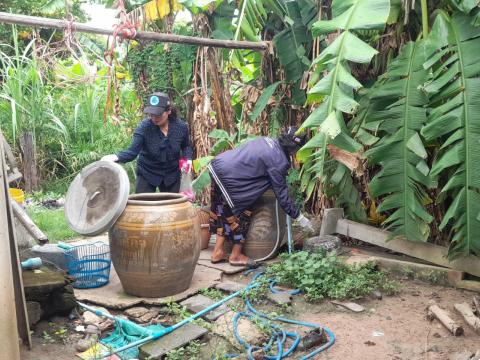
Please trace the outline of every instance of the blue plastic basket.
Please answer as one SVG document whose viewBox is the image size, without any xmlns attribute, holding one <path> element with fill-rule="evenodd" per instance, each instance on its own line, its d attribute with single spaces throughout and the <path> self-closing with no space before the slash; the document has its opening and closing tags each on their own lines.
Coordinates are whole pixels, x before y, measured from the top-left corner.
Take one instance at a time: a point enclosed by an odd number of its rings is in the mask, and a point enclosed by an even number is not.
<svg viewBox="0 0 480 360">
<path fill-rule="evenodd" d="M 67 262 L 67 267 L 69 275 L 76 279 L 72 286 L 76 288 L 94 288 L 102 286 L 108 283 L 110 274 L 111 262 L 109 245 L 100 241 L 89 244 L 74 246 L 65 249 L 65 255 Z"/>
</svg>

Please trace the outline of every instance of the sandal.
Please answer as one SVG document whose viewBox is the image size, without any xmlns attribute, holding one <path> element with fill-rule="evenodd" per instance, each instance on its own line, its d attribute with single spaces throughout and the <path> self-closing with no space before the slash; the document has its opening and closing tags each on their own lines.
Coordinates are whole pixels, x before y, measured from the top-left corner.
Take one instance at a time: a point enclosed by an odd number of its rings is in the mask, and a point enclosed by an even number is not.
<svg viewBox="0 0 480 360">
<path fill-rule="evenodd" d="M 258 263 L 256 262 L 252 259 L 248 259 L 248 260 L 246 263 L 242 262 L 235 262 L 229 261 L 229 264 L 232 266 L 238 266 L 246 267 L 249 269 L 253 269 L 257 267 L 258 267 Z"/>
<path fill-rule="evenodd" d="M 223 262 L 227 262 L 229 258 L 227 254 L 226 256 L 217 260 L 210 260 L 212 264 L 222 263 Z"/>
</svg>

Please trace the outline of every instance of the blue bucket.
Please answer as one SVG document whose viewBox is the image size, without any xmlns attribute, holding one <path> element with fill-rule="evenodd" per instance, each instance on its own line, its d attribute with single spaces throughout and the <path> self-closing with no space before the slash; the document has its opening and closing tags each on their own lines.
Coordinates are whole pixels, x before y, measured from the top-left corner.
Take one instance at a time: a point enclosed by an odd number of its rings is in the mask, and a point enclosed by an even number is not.
<svg viewBox="0 0 480 360">
<path fill-rule="evenodd" d="M 69 275 L 73 277 L 76 281 L 71 285 L 76 288 L 95 288 L 100 287 L 108 283 L 110 274 L 111 262 L 109 245 L 103 242 L 98 241 L 93 243 L 69 247 L 65 249 L 65 255 L 67 262 L 67 267 Z"/>
</svg>

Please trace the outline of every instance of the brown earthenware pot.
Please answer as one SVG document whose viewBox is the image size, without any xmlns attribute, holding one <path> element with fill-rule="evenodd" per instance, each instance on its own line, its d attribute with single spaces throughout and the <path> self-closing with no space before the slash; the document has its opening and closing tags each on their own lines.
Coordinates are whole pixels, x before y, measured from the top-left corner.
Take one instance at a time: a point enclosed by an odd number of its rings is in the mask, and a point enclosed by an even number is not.
<svg viewBox="0 0 480 360">
<path fill-rule="evenodd" d="M 210 239 L 211 235 L 210 230 L 210 214 L 208 209 L 204 208 L 199 208 L 198 207 L 197 212 L 199 218 L 201 230 L 201 250 L 207 249 L 209 246 Z"/>
<path fill-rule="evenodd" d="M 183 195 L 170 193 L 151 193 L 130 195 L 126 208 L 109 232 L 110 247 L 112 262 L 126 293 L 141 297 L 164 297 L 177 294 L 187 289 L 190 284 L 200 252 L 200 226 L 197 214 L 193 206 Z"/>
</svg>

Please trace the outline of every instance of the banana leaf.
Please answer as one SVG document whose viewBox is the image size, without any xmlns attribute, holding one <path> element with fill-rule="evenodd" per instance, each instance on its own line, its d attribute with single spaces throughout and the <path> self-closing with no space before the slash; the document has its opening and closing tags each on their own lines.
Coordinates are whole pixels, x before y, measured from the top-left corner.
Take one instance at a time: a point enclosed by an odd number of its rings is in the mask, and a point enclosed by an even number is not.
<svg viewBox="0 0 480 360">
<path fill-rule="evenodd" d="M 349 62 L 364 64 L 369 63 L 377 51 L 358 37 L 352 30 L 383 29 L 390 13 L 390 0 L 334 0 L 332 4 L 332 19 L 316 21 L 312 26 L 313 36 L 326 35 L 339 29 L 343 30 L 329 46 L 323 50 L 313 62 L 313 73 L 309 84 L 310 88 L 308 95 L 322 100 L 319 105 L 302 124 L 300 131 L 309 128 L 313 128 L 314 136 L 310 142 L 306 144 L 300 152 L 306 162 L 309 172 L 303 172 L 303 176 L 311 177 L 312 173 L 320 181 L 325 180 L 324 165 L 317 162 L 325 162 L 328 157 L 326 153 L 326 146 L 329 142 L 346 151 L 357 151 L 362 147 L 351 136 L 343 117 L 343 113 L 354 114 L 358 108 L 358 104 L 354 97 L 354 92 L 363 86 L 351 74 Z M 312 153 L 312 147 L 314 143 L 318 145 L 314 156 L 304 156 L 308 153 Z"/>
<path fill-rule="evenodd" d="M 480 173 L 480 65 L 478 53 L 480 46 L 480 29 L 471 24 L 471 17 L 457 12 L 451 18 L 441 12 L 437 17 L 428 40 L 428 46 L 440 55 L 430 57 L 431 61 L 425 63 L 424 67 L 433 73 L 433 79 L 425 85 L 424 89 L 430 95 L 432 106 L 428 114 L 427 123 L 420 133 L 429 141 L 435 140 L 443 144 L 432 165 L 431 174 L 439 177 L 442 185 L 441 195 L 450 197 L 450 204 L 440 225 L 440 229 L 450 228 L 453 234 L 448 253 L 450 258 L 471 254 L 480 255 Z"/>
<path fill-rule="evenodd" d="M 365 154 L 371 164 L 381 165 L 381 170 L 374 176 L 369 185 L 371 195 L 380 200 L 379 212 L 387 212 L 389 215 L 384 223 L 394 236 L 399 235 L 413 241 L 427 241 L 430 229 L 428 225 L 433 219 L 424 206 L 424 200 L 427 196 L 425 188 L 435 185 L 429 176 L 425 161 L 427 153 L 419 133 L 426 121 L 426 106 L 428 102 L 427 96 L 419 87 L 427 81 L 428 73 L 423 66 L 426 59 L 425 45 L 423 41 L 408 42 L 402 49 L 398 57 L 392 61 L 383 77 L 381 85 L 377 87 L 369 99 L 377 111 L 370 113 L 366 123 L 373 122 L 379 130 L 381 137 Z M 427 171 L 421 171 L 426 167 Z"/>
</svg>

